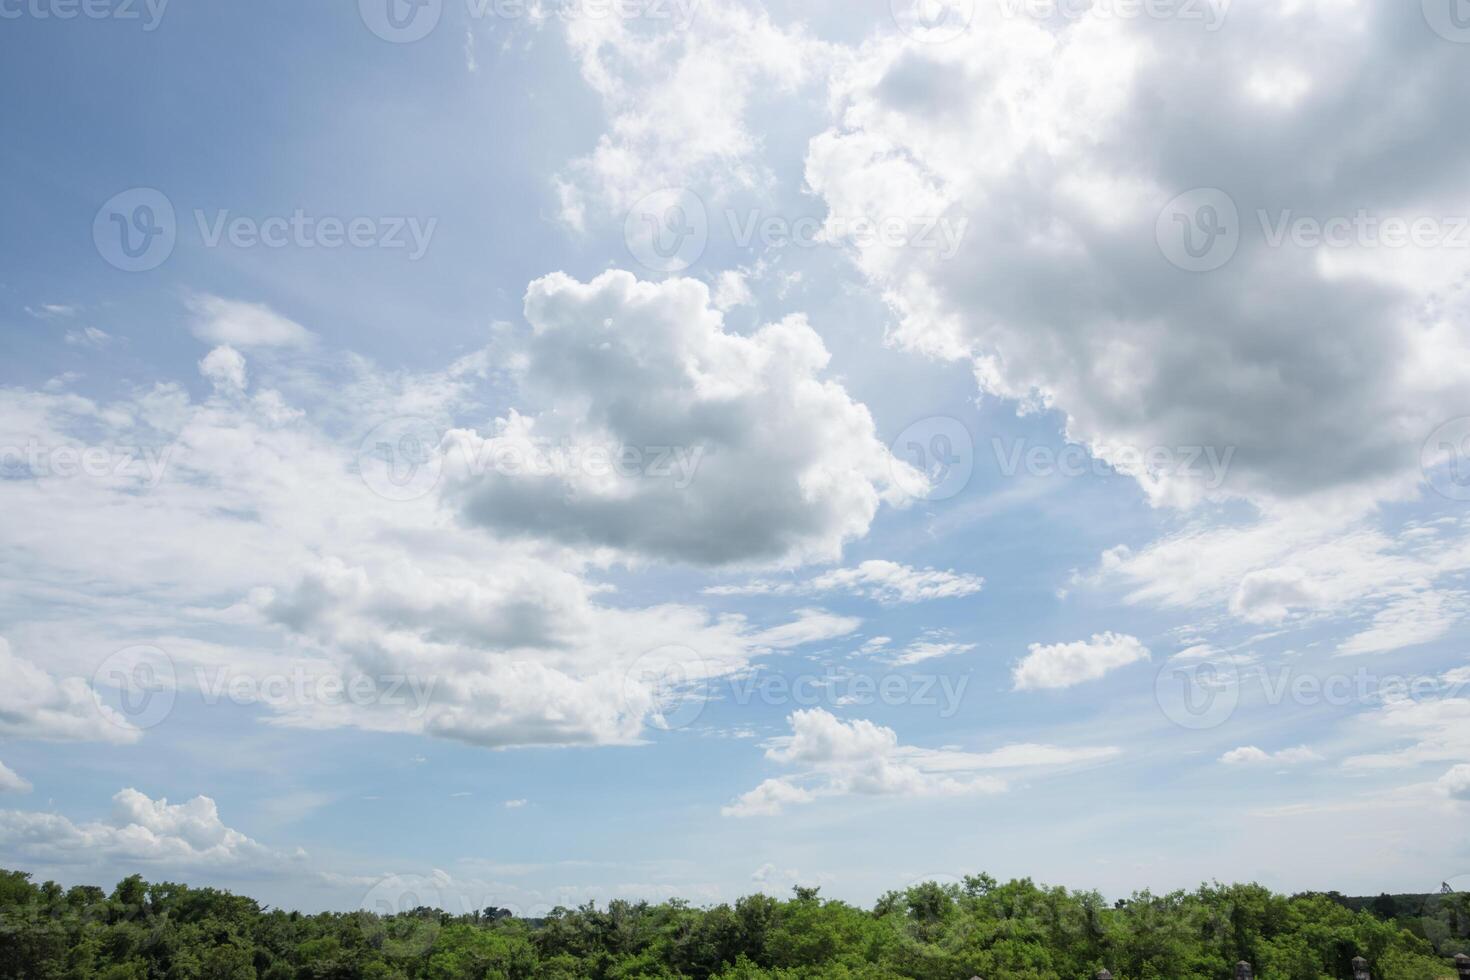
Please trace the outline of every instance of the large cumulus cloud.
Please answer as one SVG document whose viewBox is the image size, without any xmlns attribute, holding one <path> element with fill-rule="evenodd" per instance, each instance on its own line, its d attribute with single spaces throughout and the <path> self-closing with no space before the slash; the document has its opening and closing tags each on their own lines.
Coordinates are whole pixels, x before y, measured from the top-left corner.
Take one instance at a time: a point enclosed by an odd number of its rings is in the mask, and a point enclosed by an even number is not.
<svg viewBox="0 0 1470 980">
<path fill-rule="evenodd" d="M 1424 438 L 1441 423 L 1464 413 L 1470 349 L 1464 300 L 1465 249 L 1374 246 L 1355 235 L 1344 248 L 1273 246 L 1257 212 L 1277 226 L 1282 216 L 1431 218 L 1448 224 L 1466 213 L 1462 170 L 1467 130 L 1454 124 L 1470 90 L 1464 50 L 1431 32 L 1415 3 L 1234 4 L 1218 31 L 1199 20 L 1087 15 L 1043 21 L 1023 16 L 1026 5 L 981 3 L 967 33 L 947 43 L 918 43 L 898 34 L 868 43 L 838 72 L 833 89 L 840 120 L 811 143 L 806 176 L 829 205 L 833 227 L 889 216 L 969 218 L 964 245 L 951 259 L 934 249 L 856 242 L 856 260 L 898 313 L 897 342 L 947 357 L 970 359 L 985 391 L 1064 414 L 1070 436 L 1132 472 L 1158 502 L 1193 502 L 1204 489 L 1187 472 L 1137 463 L 1137 450 L 1205 446 L 1236 449 L 1226 490 L 1267 504 L 1311 498 L 1357 504 L 1414 492 Z M 1212 272 L 1188 271 L 1169 262 L 1170 201 L 1197 188 L 1222 189 L 1239 211 L 1239 245 L 1229 263 Z M 1185 198 L 1186 219 L 1205 198 Z"/>
<path fill-rule="evenodd" d="M 532 283 L 525 301 L 531 335 L 514 348 L 522 395 L 536 412 L 502 417 L 488 438 L 464 429 L 446 438 L 447 495 L 471 522 L 498 531 L 699 564 L 798 562 L 839 557 L 843 543 L 866 532 L 882 501 L 903 502 L 894 476 L 898 463 L 878 439 L 872 417 L 839 383 L 822 377 L 829 356 L 819 336 L 799 314 L 764 326 L 747 336 L 727 331 L 704 283 L 683 278 L 653 284 L 615 270 L 584 284 L 558 273 Z"/>
</svg>

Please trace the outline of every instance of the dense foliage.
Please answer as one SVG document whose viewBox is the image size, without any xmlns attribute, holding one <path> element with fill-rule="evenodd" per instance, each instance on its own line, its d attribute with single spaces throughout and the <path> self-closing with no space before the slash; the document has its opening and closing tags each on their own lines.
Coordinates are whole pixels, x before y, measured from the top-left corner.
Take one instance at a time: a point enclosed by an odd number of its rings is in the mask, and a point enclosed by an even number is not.
<svg viewBox="0 0 1470 980">
<path fill-rule="evenodd" d="M 227 892 L 126 878 L 109 894 L 96 887 L 32 883 L 25 873 L 0 871 L 0 977 L 33 980 L 347 980 L 351 978 L 449 980 L 617 980 L 624 978 L 720 978 L 724 980 L 857 978 L 1051 978 L 1079 980 L 1106 968 L 1121 980 L 1153 978 L 1229 978 L 1238 959 L 1250 960 L 1263 980 L 1349 978 L 1354 955 L 1368 956 L 1378 980 L 1435 980 L 1456 975 L 1447 957 L 1470 948 L 1470 894 L 1438 896 L 1413 907 L 1411 918 L 1385 918 L 1336 895 L 1279 896 L 1257 885 L 1214 886 L 1159 896 L 1144 892 L 1110 906 L 1098 895 L 973 875 L 961 885 L 924 884 L 884 896 L 871 911 L 821 898 L 816 889 L 798 889 L 790 901 L 759 895 L 701 910 L 676 901 L 658 905 L 622 902 L 555 911 L 546 919 L 523 923 L 492 910 L 458 917 L 428 908 L 386 918 L 367 913 L 303 914 L 269 909 Z"/>
</svg>

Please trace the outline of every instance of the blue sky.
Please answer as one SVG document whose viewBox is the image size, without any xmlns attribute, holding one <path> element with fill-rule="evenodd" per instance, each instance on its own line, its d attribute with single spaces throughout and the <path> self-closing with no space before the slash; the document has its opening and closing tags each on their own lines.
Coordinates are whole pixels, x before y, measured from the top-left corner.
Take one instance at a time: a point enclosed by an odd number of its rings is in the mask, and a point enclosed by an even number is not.
<svg viewBox="0 0 1470 980">
<path fill-rule="evenodd" d="M 1416 890 L 1470 874 L 1470 658 L 1465 647 L 1470 538 L 1470 364 L 1462 126 L 1470 37 L 1432 0 L 1415 5 L 1130 4 L 657 2 L 621 6 L 394 2 L 396 34 L 382 5 L 96 5 L 0 4 L 0 120 L 0 497 L 0 660 L 0 863 L 70 883 L 144 874 L 241 889 L 279 906 L 350 909 L 427 897 L 457 911 L 494 903 L 523 911 L 622 896 L 718 901 L 804 883 L 861 903 L 908 882 L 986 870 L 1110 893 L 1248 878 L 1282 889 Z"/>
</svg>

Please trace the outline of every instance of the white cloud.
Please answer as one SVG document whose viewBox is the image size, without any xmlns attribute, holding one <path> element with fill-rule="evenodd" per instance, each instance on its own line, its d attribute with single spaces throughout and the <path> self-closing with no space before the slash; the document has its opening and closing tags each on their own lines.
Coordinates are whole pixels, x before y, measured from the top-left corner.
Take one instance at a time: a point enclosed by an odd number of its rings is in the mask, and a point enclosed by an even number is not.
<svg viewBox="0 0 1470 980">
<path fill-rule="evenodd" d="M 158 473 L 136 461 L 98 478 L 65 479 L 46 472 L 0 481 L 0 544 L 14 573 L 6 584 L 21 613 L 6 628 L 19 649 L 45 651 L 52 671 L 91 676 L 97 651 L 156 644 L 177 663 L 182 698 L 195 687 L 247 682 L 260 717 L 277 725 L 425 734 L 486 746 L 635 744 L 650 723 L 702 698 L 702 685 L 744 672 L 758 655 L 852 634 L 862 620 L 811 609 L 761 624 L 672 602 L 643 606 L 607 597 L 612 590 L 597 579 L 609 556 L 563 544 L 537 527 L 489 529 L 458 523 L 432 487 L 411 501 L 380 496 L 356 453 L 366 434 L 382 420 L 413 414 L 442 432 L 459 417 L 490 417 L 479 383 L 490 355 L 478 351 L 439 371 L 389 373 L 350 357 L 330 367 L 264 357 L 251 361 L 248 398 L 235 357 L 215 356 L 225 396 L 194 402 L 180 385 L 159 384 L 104 403 L 69 393 L 0 388 L 0 445 L 102 444 L 156 449 Z M 884 466 L 881 445 L 872 460 L 843 461 L 841 452 L 863 455 L 877 445 L 867 413 L 829 383 L 763 364 L 788 353 L 778 343 L 761 350 L 747 338 L 706 337 L 736 360 L 676 383 L 668 398 L 709 399 L 698 411 L 735 444 L 770 391 L 727 400 L 707 391 L 747 368 L 792 404 L 833 410 L 827 419 L 788 432 L 812 445 L 792 445 L 783 504 L 790 523 L 771 531 L 770 547 L 796 546 L 803 531 L 833 535 L 873 505 L 846 464 Z M 30 666 L 0 693 L 0 734 L 128 740 L 138 731 L 106 721 L 81 677 L 58 681 Z M 271 695 L 263 684 L 300 676 L 308 694 Z M 596 412 L 616 415 L 635 380 L 597 403 Z M 357 700 L 314 696 L 321 684 L 369 691 Z M 853 427 L 847 448 L 833 450 L 826 422 Z M 661 507 L 681 507 L 673 498 L 651 502 L 647 528 L 657 535 Z M 700 515 L 689 512 L 679 532 L 687 542 L 700 534 Z M 784 432 L 765 432 L 762 452 L 779 456 Z M 734 448 L 731 468 L 758 467 L 759 460 Z M 660 337 L 631 338 L 658 354 Z M 649 286 L 649 301 L 658 305 L 669 294 Z M 792 328 L 794 343 L 810 341 L 809 330 Z M 569 522 L 596 516 L 573 507 Z M 607 499 L 614 512 L 636 503 Z"/>
<path fill-rule="evenodd" d="M 0 675 L 6 679 L 0 686 L 0 736 L 53 741 L 90 741 L 120 743 L 135 742 L 142 733 L 120 714 L 99 701 L 87 680 L 81 677 L 55 677 L 30 661 L 16 655 L 5 638 L 0 637 Z"/>
<path fill-rule="evenodd" d="M 28 793 L 33 789 L 32 784 L 9 768 L 4 763 L 0 761 L 0 792 L 19 793 Z"/>
<path fill-rule="evenodd" d="M 67 331 L 64 337 L 64 342 L 70 346 L 81 347 L 100 350 L 108 346 L 113 338 L 103 330 L 91 326 L 87 326 L 80 329 Z"/>
<path fill-rule="evenodd" d="M 25 312 L 36 319 L 50 319 L 60 317 L 73 317 L 80 311 L 78 306 L 67 304 L 46 303 L 37 307 L 25 306 Z"/>
<path fill-rule="evenodd" d="M 196 337 L 212 345 L 247 349 L 254 348 L 298 348 L 310 346 L 314 336 L 305 328 L 264 305 L 227 299 L 206 294 L 193 297 L 189 303 L 193 318 L 191 327 Z"/>
<path fill-rule="evenodd" d="M 210 381 L 217 391 L 223 393 L 239 393 L 244 391 L 247 385 L 247 370 L 245 357 L 229 346 L 221 346 L 210 351 L 200 362 L 199 366 L 201 374 Z"/>
<path fill-rule="evenodd" d="M 680 278 L 652 284 L 616 270 L 585 284 L 558 273 L 532 283 L 525 302 L 532 334 L 513 346 L 522 396 L 537 406 L 537 414 L 513 413 L 498 420 L 488 439 L 468 430 L 453 430 L 445 440 L 447 494 L 467 520 L 502 534 L 548 538 L 575 547 L 606 547 L 634 555 L 711 565 L 835 560 L 845 542 L 866 532 L 881 502 L 906 502 L 893 477 L 897 463 L 877 437 L 870 413 L 834 381 L 821 379 L 829 357 L 822 341 L 802 317 L 792 316 L 743 336 L 727 332 L 704 283 Z M 555 447 L 555 460 L 541 466 L 545 446 Z"/>
<path fill-rule="evenodd" d="M 757 157 L 762 142 L 746 125 L 759 106 L 784 104 L 826 58 L 823 47 L 795 29 L 777 27 L 759 4 L 737 2 L 701 5 L 687 24 L 677 17 L 659 24 L 632 24 L 624 17 L 579 17 L 566 20 L 567 41 L 580 64 L 583 78 L 602 101 L 610 125 L 591 154 L 574 162 L 557 180 L 564 222 L 580 229 L 591 200 L 600 212 L 619 213 L 643 195 L 668 187 L 708 187 L 718 196 L 740 189 L 763 186 L 772 179 Z"/>
<path fill-rule="evenodd" d="M 122 790 L 113 797 L 113 812 L 107 821 L 76 823 L 59 814 L 22 811 L 0 811 L 0 843 L 13 852 L 31 859 L 67 864 L 93 864 L 107 861 L 144 862 L 175 868 L 250 866 L 257 869 L 285 865 L 302 855 L 277 853 L 222 823 L 214 800 L 201 795 L 183 804 L 169 804 L 166 799 L 154 800 L 132 788 Z"/>
<path fill-rule="evenodd" d="M 722 815 L 732 817 L 774 816 L 782 813 L 787 806 L 810 803 L 816 801 L 817 795 L 783 778 L 772 778 L 764 781 L 754 789 L 749 791 L 722 809 Z"/>
<path fill-rule="evenodd" d="M 1219 760 L 1223 764 L 1235 766 L 1269 765 L 1280 766 L 1296 765 L 1322 761 L 1322 756 L 1315 751 L 1305 746 L 1281 750 L 1274 753 L 1269 753 L 1255 746 L 1245 746 L 1224 753 Z"/>
<path fill-rule="evenodd" d="M 806 581 L 780 581 L 761 579 L 738 585 L 715 586 L 705 589 L 706 594 L 727 596 L 794 595 L 840 592 L 861 596 L 885 604 L 908 604 L 947 598 L 957 598 L 976 594 L 983 589 L 984 579 L 977 576 L 930 568 L 921 569 L 885 560 L 869 560 L 855 567 L 831 570 Z"/>
<path fill-rule="evenodd" d="M 1370 627 L 1350 637 L 1339 646 L 1339 654 L 1346 656 L 1394 651 L 1433 642 L 1446 635 L 1464 616 L 1468 607 L 1464 593 L 1451 593 L 1431 590 L 1410 593 L 1393 599 L 1375 615 Z"/>
<path fill-rule="evenodd" d="M 1363 107 L 1413 104 L 1421 118 L 1452 118 L 1468 90 L 1459 51 L 1423 29 L 1401 30 L 1402 9 L 1390 4 L 1234 4 L 1227 29 L 1211 33 L 1198 21 L 1084 15 L 1060 23 L 1009 15 L 1000 5 L 979 4 L 966 34 L 946 44 L 920 44 L 895 32 L 866 43 L 833 76 L 834 123 L 809 146 L 806 179 L 829 206 L 832 229 L 887 216 L 968 223 L 956 252 L 869 240 L 851 243 L 859 267 L 899 317 L 893 340 L 904 346 L 972 364 L 981 388 L 1028 409 L 1063 414 L 1067 436 L 1133 475 L 1155 503 L 1184 505 L 1221 492 L 1265 503 L 1311 499 L 1365 508 L 1378 500 L 1413 496 L 1420 481 L 1419 448 L 1437 425 L 1461 415 L 1470 370 L 1463 268 L 1453 249 L 1271 247 L 1256 212 L 1352 218 L 1365 208 L 1381 216 L 1454 216 L 1464 212 L 1458 168 L 1467 137 L 1434 125 L 1409 131 L 1397 112 L 1365 113 Z M 1159 243 L 1167 203 L 1192 188 L 1222 188 L 1239 208 L 1239 248 L 1223 271 L 1196 274 L 1171 265 Z M 1177 453 L 1193 446 L 1233 453 L 1223 485 L 1204 470 L 1149 466 L 1141 455 L 1157 447 Z M 1411 174 L 1393 164 L 1406 155 L 1426 161 Z"/>
<path fill-rule="evenodd" d="M 1454 767 L 1444 774 L 1438 782 L 1439 788 L 1448 796 L 1453 799 L 1470 803 L 1470 764 L 1463 764 Z"/>
<path fill-rule="evenodd" d="M 753 640 L 758 646 L 779 650 L 835 639 L 850 635 L 862 626 L 861 618 L 838 615 L 817 609 L 797 610 L 792 621 L 760 631 L 753 636 Z"/>
<path fill-rule="evenodd" d="M 1031 644 L 1028 655 L 1012 668 L 1015 690 L 1060 689 L 1099 679 L 1115 670 L 1150 659 L 1150 652 L 1136 637 L 1109 633 L 1094 635 L 1091 640 L 1051 645 Z"/>
<path fill-rule="evenodd" d="M 505 801 L 504 807 L 508 809 L 516 809 L 523 808 L 528 805 L 528 800 L 524 799 L 514 799 Z"/>
<path fill-rule="evenodd" d="M 789 806 L 809 804 L 823 798 L 853 795 L 922 797 L 1002 793 L 1008 788 L 1003 780 L 985 774 L 986 770 L 1067 766 L 1107 760 L 1119 754 L 1115 747 L 1065 748 L 1041 745 L 1013 745 L 988 753 L 968 753 L 948 749 L 933 750 L 901 745 L 894 730 L 863 719 L 845 722 L 823 709 L 798 710 L 789 717 L 792 735 L 771 740 L 765 752 L 767 760 L 796 768 L 799 772 L 766 780 L 722 809 L 726 817 L 776 816 Z"/>
<path fill-rule="evenodd" d="M 1382 652 L 1444 637 L 1465 616 L 1470 599 L 1458 580 L 1470 566 L 1470 524 L 1459 518 L 1432 526 L 1411 525 L 1396 535 L 1343 515 L 1292 509 L 1245 524 L 1195 524 L 1163 538 L 1136 552 L 1121 547 L 1105 553 L 1096 571 L 1078 581 L 1126 589 L 1125 601 L 1188 609 L 1225 608 L 1244 622 L 1275 625 L 1332 620 L 1352 626 L 1366 615 L 1371 623 L 1341 644 L 1340 654 Z"/>
<path fill-rule="evenodd" d="M 1298 567 L 1261 569 L 1248 573 L 1242 580 L 1230 604 L 1231 613 L 1250 623 L 1279 623 L 1287 619 L 1295 608 L 1312 608 L 1321 603 L 1322 597 L 1305 572 Z"/>
<path fill-rule="evenodd" d="M 721 273 L 717 279 L 713 302 L 714 307 L 722 312 L 726 312 L 737 307 L 751 305 L 754 301 L 745 274 L 738 270 L 728 270 Z"/>
<path fill-rule="evenodd" d="M 1452 687 L 1442 695 L 1413 698 L 1397 691 L 1385 699 L 1383 706 L 1361 717 L 1360 728 L 1379 742 L 1388 744 L 1384 750 L 1350 757 L 1342 764 L 1348 770 L 1382 770 L 1445 762 L 1457 763 L 1470 758 L 1470 698 L 1452 696 L 1456 688 Z"/>
<path fill-rule="evenodd" d="M 910 642 L 892 661 L 897 666 L 908 666 L 932 660 L 958 655 L 975 649 L 976 644 L 955 642 L 932 638 L 923 638 Z"/>
</svg>

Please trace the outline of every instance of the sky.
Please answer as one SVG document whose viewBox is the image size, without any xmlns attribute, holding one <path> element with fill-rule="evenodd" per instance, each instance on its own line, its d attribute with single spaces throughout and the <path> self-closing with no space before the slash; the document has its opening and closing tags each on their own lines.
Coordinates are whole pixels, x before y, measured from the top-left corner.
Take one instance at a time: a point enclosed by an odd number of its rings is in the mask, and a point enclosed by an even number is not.
<svg viewBox="0 0 1470 980">
<path fill-rule="evenodd" d="M 0 432 L 0 864 L 66 883 L 111 883 L 128 874 L 239 890 L 276 906 L 314 910 L 507 907 L 526 917 L 590 900 L 684 898 L 701 905 L 805 885 L 860 904 L 907 884 L 982 872 L 1122 895 L 1218 880 L 1372 894 L 1470 884 L 1470 201 L 1464 192 L 1470 17 L 1463 0 L 557 0 L 369 0 L 338 4 L 0 0 Z"/>
</svg>

